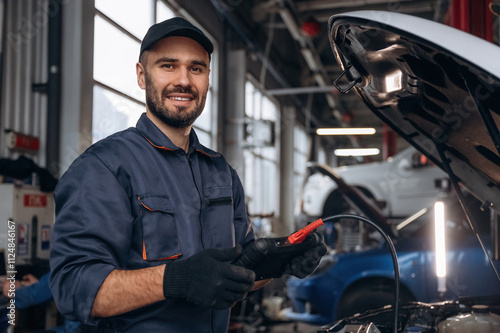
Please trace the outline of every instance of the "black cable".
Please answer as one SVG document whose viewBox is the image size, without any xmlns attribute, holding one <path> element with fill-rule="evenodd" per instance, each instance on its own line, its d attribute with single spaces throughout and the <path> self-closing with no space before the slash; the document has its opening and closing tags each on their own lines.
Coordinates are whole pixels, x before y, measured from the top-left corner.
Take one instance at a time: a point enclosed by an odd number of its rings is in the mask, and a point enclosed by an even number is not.
<svg viewBox="0 0 500 333">
<path fill-rule="evenodd" d="M 390 237 L 376 224 L 367 218 L 361 216 L 349 214 L 341 214 L 327 217 L 322 219 L 323 223 L 330 222 L 334 222 L 341 219 L 354 219 L 362 221 L 372 226 L 383 236 L 389 247 L 392 257 L 394 270 L 395 288 L 394 313 L 395 314 L 394 321 L 394 332 L 397 333 L 398 331 L 399 302 L 400 284 L 399 266 L 398 263 L 397 254 L 393 243 Z"/>
</svg>

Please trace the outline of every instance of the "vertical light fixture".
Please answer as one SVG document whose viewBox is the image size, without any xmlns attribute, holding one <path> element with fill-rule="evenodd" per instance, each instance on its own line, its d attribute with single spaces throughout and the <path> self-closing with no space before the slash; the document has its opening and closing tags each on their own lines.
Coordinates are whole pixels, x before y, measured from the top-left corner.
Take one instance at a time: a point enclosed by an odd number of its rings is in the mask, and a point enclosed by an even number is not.
<svg viewBox="0 0 500 333">
<path fill-rule="evenodd" d="M 436 268 L 436 272 L 438 284 L 438 292 L 443 294 L 446 290 L 446 277 L 447 273 L 446 268 L 446 257 L 445 234 L 445 220 L 444 211 L 445 207 L 443 201 L 437 201 L 434 206 L 435 218 L 435 240 Z"/>
</svg>

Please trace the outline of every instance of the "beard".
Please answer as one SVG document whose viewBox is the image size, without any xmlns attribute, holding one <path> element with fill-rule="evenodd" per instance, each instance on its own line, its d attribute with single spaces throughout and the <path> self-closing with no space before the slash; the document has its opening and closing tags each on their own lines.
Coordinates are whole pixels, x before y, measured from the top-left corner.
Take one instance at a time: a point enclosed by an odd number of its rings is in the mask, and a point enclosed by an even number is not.
<svg viewBox="0 0 500 333">
<path fill-rule="evenodd" d="M 146 90 L 146 103 L 150 112 L 168 126 L 179 129 L 190 127 L 203 111 L 206 99 L 207 92 L 203 93 L 201 97 L 197 91 L 193 91 L 190 87 L 182 88 L 180 87 L 167 90 L 166 88 L 161 91 L 161 96 L 158 92 L 151 79 L 146 72 L 145 76 Z M 184 93 L 191 94 L 195 102 L 194 108 L 190 110 L 186 107 L 178 106 L 174 106 L 170 108 L 165 105 L 164 101 L 170 93 Z"/>
</svg>

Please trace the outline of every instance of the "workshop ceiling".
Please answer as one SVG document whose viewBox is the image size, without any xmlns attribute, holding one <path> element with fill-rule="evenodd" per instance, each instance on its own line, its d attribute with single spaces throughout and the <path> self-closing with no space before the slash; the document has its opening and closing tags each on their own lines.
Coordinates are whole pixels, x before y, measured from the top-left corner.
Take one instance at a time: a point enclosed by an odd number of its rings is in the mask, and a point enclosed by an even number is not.
<svg viewBox="0 0 500 333">
<path fill-rule="evenodd" d="M 440 22 L 444 22 L 449 6 L 448 0 L 401 0 L 395 1 L 366 0 L 211 0 L 215 6 L 224 9 L 238 29 L 254 43 L 249 51 L 258 53 L 254 59 L 260 60 L 256 77 L 262 79 L 261 59 L 270 59 L 266 72 L 266 88 L 269 79 L 278 72 L 287 86 L 269 89 L 269 93 L 280 99 L 290 100 L 300 107 L 297 117 L 304 123 L 310 123 L 310 130 L 320 127 L 374 127 L 378 130 L 374 136 L 330 138 L 326 141 L 331 148 L 350 147 L 382 148 L 383 140 L 383 125 L 359 99 L 353 92 L 341 94 L 335 89 L 331 89 L 333 82 L 341 73 L 341 69 L 334 59 L 328 39 L 327 22 L 332 15 L 357 10 L 379 10 L 403 13 L 417 16 Z M 403 140 L 398 140 L 398 150 L 407 145 Z M 372 159 L 381 160 L 382 154 Z"/>
</svg>

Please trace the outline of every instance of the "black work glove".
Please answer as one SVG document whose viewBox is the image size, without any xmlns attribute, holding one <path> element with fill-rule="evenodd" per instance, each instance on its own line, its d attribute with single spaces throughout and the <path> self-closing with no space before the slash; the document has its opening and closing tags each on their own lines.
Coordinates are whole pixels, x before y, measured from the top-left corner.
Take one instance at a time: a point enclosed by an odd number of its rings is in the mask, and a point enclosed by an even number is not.
<svg viewBox="0 0 500 333">
<path fill-rule="evenodd" d="M 313 239 L 317 240 L 317 245 L 314 247 L 306 251 L 303 255 L 293 258 L 285 265 L 284 270 L 284 274 L 292 275 L 301 279 L 306 277 L 312 273 L 316 268 L 319 264 L 321 257 L 325 255 L 327 251 L 327 248 L 323 240 L 323 236 L 317 232 L 313 232 L 318 237 L 313 237 Z"/>
<path fill-rule="evenodd" d="M 223 309 L 230 308 L 234 303 L 243 299 L 248 291 L 251 289 L 255 280 L 255 273 L 248 269 L 231 264 L 231 262 L 241 254 L 242 250 L 241 244 L 229 249 L 207 249 L 185 260 L 167 263 L 164 274 L 163 291 L 166 298 L 173 297 L 184 298 L 188 301 L 204 307 L 210 307 L 216 309 Z"/>
</svg>

